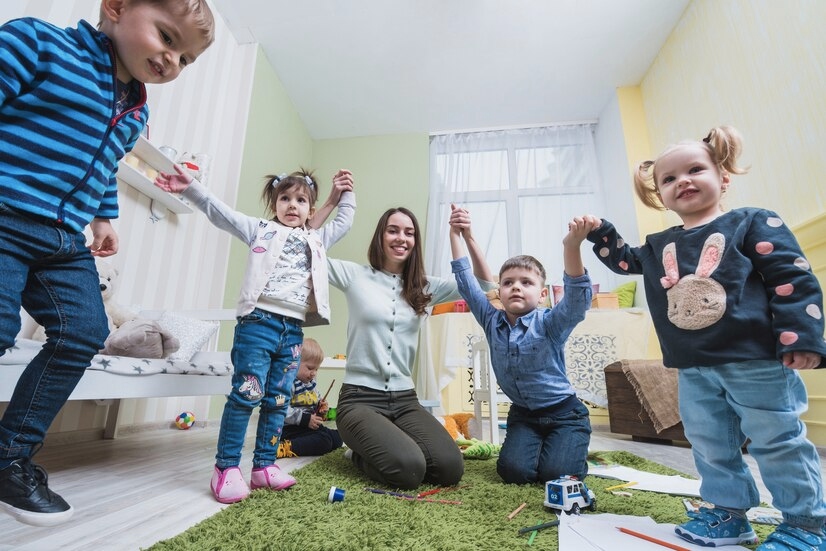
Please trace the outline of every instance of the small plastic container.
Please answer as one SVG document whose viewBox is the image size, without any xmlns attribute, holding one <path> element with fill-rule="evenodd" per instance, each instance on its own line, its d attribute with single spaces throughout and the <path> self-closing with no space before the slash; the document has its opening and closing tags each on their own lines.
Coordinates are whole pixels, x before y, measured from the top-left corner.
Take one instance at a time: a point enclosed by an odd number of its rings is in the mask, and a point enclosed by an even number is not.
<svg viewBox="0 0 826 551">
<path fill-rule="evenodd" d="M 328 495 L 328 502 L 331 503 L 343 502 L 345 495 L 345 490 L 341 488 L 335 486 L 331 486 L 330 491 Z"/>
</svg>

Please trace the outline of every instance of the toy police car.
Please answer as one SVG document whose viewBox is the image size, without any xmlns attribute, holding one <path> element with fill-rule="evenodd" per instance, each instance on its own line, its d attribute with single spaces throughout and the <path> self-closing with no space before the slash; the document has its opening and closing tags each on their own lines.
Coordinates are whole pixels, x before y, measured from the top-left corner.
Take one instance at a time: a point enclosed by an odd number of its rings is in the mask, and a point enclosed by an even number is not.
<svg viewBox="0 0 826 551">
<path fill-rule="evenodd" d="M 586 508 L 592 511 L 596 511 L 596 498 L 594 493 L 581 481 L 574 477 L 569 476 L 565 476 L 560 478 L 546 482 L 544 506 L 555 509 L 561 510 L 568 514 L 579 514 L 581 509 Z"/>
</svg>

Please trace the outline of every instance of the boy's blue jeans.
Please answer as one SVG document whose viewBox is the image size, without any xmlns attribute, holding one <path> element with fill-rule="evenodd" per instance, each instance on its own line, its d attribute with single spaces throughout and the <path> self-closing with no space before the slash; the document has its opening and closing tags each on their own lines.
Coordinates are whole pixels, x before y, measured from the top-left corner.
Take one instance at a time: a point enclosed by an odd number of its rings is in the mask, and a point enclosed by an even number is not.
<svg viewBox="0 0 826 551">
<path fill-rule="evenodd" d="M 799 416 L 807 409 L 806 389 L 799 374 L 776 361 L 755 361 L 716 365 L 715 367 L 679 368 L 679 403 L 685 434 L 691 445 L 696 466 L 701 479 L 701 498 L 723 508 L 746 509 L 759 505 L 759 493 L 741 452 L 742 444 L 749 438 L 748 450 L 756 462 L 763 480 L 773 499 L 772 505 L 782 512 L 784 519 L 792 525 L 814 531 L 822 528 L 826 514 L 819 456 L 815 447 L 806 437 L 806 429 Z"/>
<path fill-rule="evenodd" d="M 587 457 L 591 431 L 588 408 L 578 401 L 573 408 L 565 412 L 544 414 L 531 411 L 525 408 L 512 404 L 508 414 L 506 435 L 497 462 L 497 471 L 504 482 L 514 484 L 543 483 L 566 475 L 575 476 L 582 480 L 587 473 Z"/>
<path fill-rule="evenodd" d="M 238 318 L 231 355 L 234 371 L 232 378 L 232 388 L 224 408 L 217 447 L 216 466 L 222 469 L 239 465 L 247 427 L 253 409 L 260 406 L 253 461 L 253 468 L 265 467 L 275 463 L 278 445 L 300 360 L 303 337 L 302 322 L 256 308 L 250 314 Z"/>
<path fill-rule="evenodd" d="M 21 327 L 20 312 L 21 305 L 46 331 L 47 341 L 22 374 L 0 423 L 0 468 L 4 468 L 16 459 L 31 457 L 41 444 L 50 425 L 98 351 L 102 348 L 109 331 L 101 294 L 97 270 L 83 233 L 70 231 L 28 217 L 0 203 L 0 283 L 3 289 L 0 295 L 0 355 L 12 346 Z"/>
</svg>

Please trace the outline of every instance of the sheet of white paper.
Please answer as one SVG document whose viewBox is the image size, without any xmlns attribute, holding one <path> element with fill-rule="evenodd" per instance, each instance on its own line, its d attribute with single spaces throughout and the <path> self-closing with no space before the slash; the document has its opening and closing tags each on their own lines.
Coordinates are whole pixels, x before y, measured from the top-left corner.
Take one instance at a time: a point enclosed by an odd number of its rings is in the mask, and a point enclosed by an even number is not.
<svg viewBox="0 0 826 551">
<path fill-rule="evenodd" d="M 667 547 L 619 531 L 617 527 L 623 527 L 690 550 L 707 550 L 708 548 L 692 544 L 678 537 L 674 532 L 674 524 L 657 524 L 652 518 L 610 514 L 594 514 L 568 515 L 562 514 L 560 518 L 559 535 L 559 551 L 664 551 Z M 734 550 L 749 551 L 743 546 L 726 546 L 726 550 Z"/>
<path fill-rule="evenodd" d="M 619 465 L 601 465 L 599 466 L 589 466 L 589 475 L 620 480 L 628 482 L 633 481 L 637 483 L 626 488 L 630 490 L 644 490 L 675 495 L 700 496 L 700 481 L 678 476 L 669 476 L 650 473 Z"/>
</svg>

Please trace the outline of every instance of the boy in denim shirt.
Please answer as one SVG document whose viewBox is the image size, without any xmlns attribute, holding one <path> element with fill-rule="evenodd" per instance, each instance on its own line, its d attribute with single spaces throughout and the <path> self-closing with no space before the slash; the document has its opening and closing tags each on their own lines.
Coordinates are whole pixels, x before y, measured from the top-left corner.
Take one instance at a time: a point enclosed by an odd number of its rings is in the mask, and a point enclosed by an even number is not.
<svg viewBox="0 0 826 551">
<path fill-rule="evenodd" d="M 460 293 L 484 331 L 490 348 L 492 366 L 500 388 L 512 401 L 507 421 L 507 432 L 497 463 L 497 471 L 504 482 L 519 484 L 542 482 L 569 475 L 582 479 L 587 473 L 587 456 L 591 431 L 588 409 L 579 400 L 566 375 L 564 356 L 565 341 L 577 324 L 584 319 L 592 298 L 591 282 L 582 262 L 579 246 L 593 227 L 580 217 L 569 222 L 569 233 L 563 238 L 565 297 L 552 309 L 538 309 L 547 297 L 545 269 L 533 256 L 521 255 L 508 259 L 500 269 L 499 296 L 504 310 L 493 307 L 471 273 L 461 238 L 469 242 L 473 239 L 467 211 L 452 206 L 450 238 L 453 257 L 452 268 Z"/>
<path fill-rule="evenodd" d="M 118 217 L 116 172 L 118 160 L 131 150 L 148 121 L 145 83 L 159 84 L 172 81 L 208 47 L 214 36 L 214 18 L 205 0 L 101 0 L 99 31 L 84 20 L 75 28 L 62 29 L 41 20 L 30 18 L 15 19 L 0 26 L 0 275 L 4 288 L 0 301 L 0 355 L 12 346 L 21 326 L 21 306 L 46 330 L 47 342 L 21 376 L 0 423 L 0 508 L 21 522 L 47 527 L 69 520 L 74 510 L 65 500 L 48 488 L 46 472 L 30 460 L 42 444 L 47 430 L 109 334 L 94 258 L 116 254 L 119 240 L 109 220 Z M 88 224 L 93 240 L 88 246 L 83 231 Z"/>
</svg>

